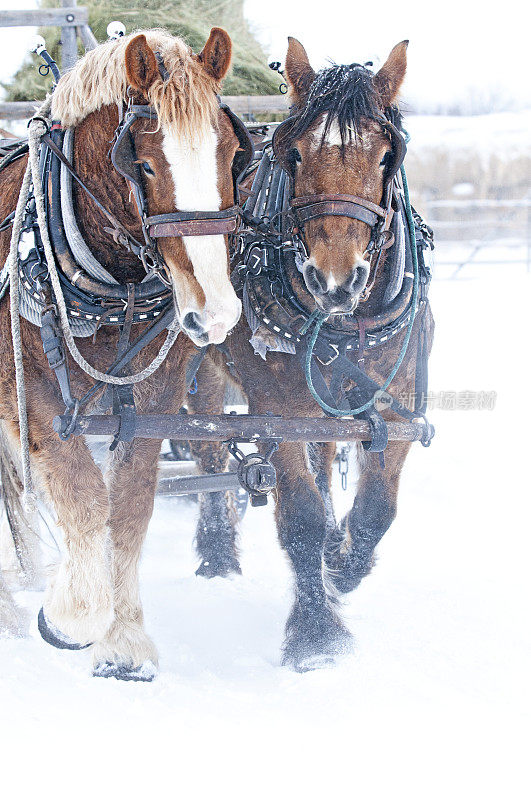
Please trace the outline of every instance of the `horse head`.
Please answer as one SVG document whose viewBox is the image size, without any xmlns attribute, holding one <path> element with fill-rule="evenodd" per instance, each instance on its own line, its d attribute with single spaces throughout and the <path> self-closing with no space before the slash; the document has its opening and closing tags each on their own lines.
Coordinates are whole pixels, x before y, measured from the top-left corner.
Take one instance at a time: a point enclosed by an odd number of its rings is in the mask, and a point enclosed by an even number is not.
<svg viewBox="0 0 531 800">
<path fill-rule="evenodd" d="M 91 117 L 91 142 L 97 137 L 98 114 L 104 125 L 104 111 L 118 108 L 124 120 L 131 108 L 153 109 L 153 114 L 139 114 L 127 128 L 127 144 L 131 163 L 120 176 L 112 168 L 107 135 L 107 152 L 101 154 L 106 170 L 105 191 L 119 180 L 123 214 L 134 220 L 141 238 L 146 229 L 156 237 L 157 256 L 168 273 L 181 326 L 196 344 L 221 343 L 240 317 L 241 304 L 230 283 L 228 241 L 231 219 L 220 222 L 219 212 L 234 206 L 236 182 L 234 172 L 242 148 L 237 128 L 220 106 L 217 93 L 231 63 L 231 39 L 223 29 L 213 28 L 201 53 L 196 54 L 180 39 L 159 31 L 147 31 L 107 43 L 86 54 L 60 81 L 54 95 L 52 114 L 65 126 L 75 126 Z M 175 225 L 175 219 L 188 216 L 201 224 Z M 140 190 L 141 207 L 128 179 L 129 173 Z M 210 228 L 204 223 L 209 211 L 215 219 Z M 170 225 L 163 223 L 170 215 L 174 222 Z"/>
<path fill-rule="evenodd" d="M 358 64 L 334 66 L 315 73 L 310 64 L 305 49 L 296 39 L 290 38 L 285 67 L 285 73 L 293 113 L 279 128 L 274 140 L 275 153 L 291 178 L 291 204 L 303 238 L 307 256 L 301 268 L 306 286 L 320 308 L 328 313 L 349 313 L 355 309 L 367 285 L 376 223 L 384 216 L 386 190 L 392 177 L 393 151 L 397 144 L 388 131 L 392 128 L 396 139 L 397 129 L 388 124 L 385 114 L 394 104 L 406 72 L 407 40 L 395 46 L 377 74 Z"/>
</svg>

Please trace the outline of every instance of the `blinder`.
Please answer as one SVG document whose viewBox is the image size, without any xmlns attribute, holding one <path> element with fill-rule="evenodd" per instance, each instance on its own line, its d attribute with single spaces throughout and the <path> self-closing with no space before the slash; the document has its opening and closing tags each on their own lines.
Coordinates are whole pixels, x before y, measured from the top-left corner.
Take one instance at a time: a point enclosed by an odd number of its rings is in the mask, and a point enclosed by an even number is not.
<svg viewBox="0 0 531 800">
<path fill-rule="evenodd" d="M 142 179 L 139 165 L 135 163 L 136 158 L 131 130 L 132 125 L 139 117 L 157 121 L 157 114 L 152 107 L 145 105 L 131 105 L 128 109 L 111 151 L 111 160 L 114 167 L 127 181 L 135 186 L 139 196 L 143 197 L 143 190 Z M 232 172 L 235 202 L 239 204 L 239 184 L 246 170 L 254 156 L 254 145 L 245 125 L 226 104 L 220 104 L 221 109 L 229 119 L 239 143 L 239 148 L 235 155 L 232 166 Z"/>
<path fill-rule="evenodd" d="M 131 131 L 131 127 L 137 119 L 144 118 L 157 121 L 157 115 L 154 109 L 146 105 L 130 105 L 120 127 L 111 151 L 111 161 L 116 170 L 131 184 L 135 186 L 139 195 L 143 196 L 142 180 L 139 165 L 135 163 L 136 155 Z"/>
<path fill-rule="evenodd" d="M 226 104 L 220 103 L 220 107 L 228 117 L 232 125 L 235 134 L 239 142 L 239 149 L 236 153 L 233 161 L 232 170 L 233 177 L 235 202 L 239 204 L 239 184 L 243 177 L 245 171 L 253 159 L 254 155 L 254 146 L 251 138 L 246 126 L 242 121 Z"/>
</svg>

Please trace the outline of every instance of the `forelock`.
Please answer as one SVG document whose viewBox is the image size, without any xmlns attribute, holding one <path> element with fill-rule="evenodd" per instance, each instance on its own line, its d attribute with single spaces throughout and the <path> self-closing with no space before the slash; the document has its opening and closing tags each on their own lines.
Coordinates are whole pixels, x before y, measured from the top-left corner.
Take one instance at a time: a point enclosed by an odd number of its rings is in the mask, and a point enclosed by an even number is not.
<svg viewBox="0 0 531 800">
<path fill-rule="evenodd" d="M 144 34 L 148 44 L 154 52 L 160 53 L 170 77 L 165 82 L 162 77 L 155 81 L 149 91 L 148 100 L 157 112 L 161 126 L 172 133 L 190 138 L 199 135 L 209 126 L 215 123 L 218 107 L 216 96 L 219 87 L 216 81 L 208 75 L 189 47 L 183 40 L 163 30 L 145 30 L 103 43 L 83 56 L 72 69 L 62 76 L 54 92 L 52 100 L 52 116 L 65 127 L 74 127 L 89 115 L 106 105 L 121 104 L 127 101 L 127 80 L 125 62 L 125 51 L 130 41 L 140 33 Z"/>
</svg>

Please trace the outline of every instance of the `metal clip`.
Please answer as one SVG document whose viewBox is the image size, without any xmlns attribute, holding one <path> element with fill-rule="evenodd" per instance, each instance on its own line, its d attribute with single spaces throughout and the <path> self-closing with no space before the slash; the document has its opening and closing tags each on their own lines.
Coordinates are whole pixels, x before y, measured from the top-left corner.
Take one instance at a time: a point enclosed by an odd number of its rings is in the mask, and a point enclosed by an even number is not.
<svg viewBox="0 0 531 800">
<path fill-rule="evenodd" d="M 347 487 L 347 478 L 349 470 L 349 458 L 348 460 L 349 449 L 350 449 L 348 445 L 344 445 L 341 449 L 338 461 L 339 473 L 341 477 L 341 486 L 343 491 L 346 491 Z"/>
<path fill-rule="evenodd" d="M 269 460 L 274 452 L 278 449 L 278 440 L 269 440 L 269 447 L 264 455 L 257 452 L 246 455 L 240 450 L 235 440 L 231 440 L 227 443 L 229 451 L 234 457 L 238 463 L 237 475 L 241 485 L 249 494 L 252 506 L 261 506 L 267 504 L 267 496 L 276 486 L 276 470 Z"/>
</svg>

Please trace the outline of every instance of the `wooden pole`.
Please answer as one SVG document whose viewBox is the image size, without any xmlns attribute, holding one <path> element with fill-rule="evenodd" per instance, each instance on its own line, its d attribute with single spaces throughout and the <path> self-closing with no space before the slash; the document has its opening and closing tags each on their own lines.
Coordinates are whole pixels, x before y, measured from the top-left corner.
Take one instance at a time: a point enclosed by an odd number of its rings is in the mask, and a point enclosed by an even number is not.
<svg viewBox="0 0 531 800">
<path fill-rule="evenodd" d="M 91 29 L 87 24 L 78 27 L 77 29 L 78 35 L 81 39 L 86 50 L 90 50 L 95 48 L 99 44 Z"/>
<path fill-rule="evenodd" d="M 71 68 L 75 65 L 78 56 L 77 49 L 77 43 L 76 28 L 72 27 L 71 23 L 75 22 L 75 12 L 70 12 L 66 14 L 66 20 L 69 24 L 61 28 L 62 57 L 61 68 L 61 73 Z M 61 0 L 62 8 L 75 7 L 77 0 Z"/>
<path fill-rule="evenodd" d="M 246 113 L 249 111 L 256 113 L 261 113 L 265 110 L 273 113 L 287 110 L 281 107 L 283 102 L 282 97 L 256 96 L 221 96 L 222 102 L 227 103 L 235 113 L 240 114 Z M 12 103 L 0 103 L 0 119 L 26 119 L 30 117 L 32 112 L 28 110 L 30 105 L 26 102 L 14 102 Z M 88 26 L 80 26 L 78 30 L 82 41 L 87 50 L 92 49 L 99 44 Z"/>
<path fill-rule="evenodd" d="M 338 441 L 371 440 L 369 422 L 355 419 L 316 418 L 240 415 L 137 414 L 135 424 L 135 434 L 137 438 L 172 439 L 202 441 L 226 441 L 233 438 L 239 441 L 250 439 L 256 441 L 280 437 L 285 441 L 331 442 Z M 120 415 L 79 415 L 73 431 L 73 435 L 117 435 L 120 425 Z M 423 422 L 393 422 L 387 422 L 389 441 L 419 441 L 423 436 L 426 430 Z M 67 429 L 71 420 L 70 415 L 56 416 L 53 421 L 54 430 L 60 434 Z"/>
<path fill-rule="evenodd" d="M 0 119 L 7 120 L 29 119 L 33 115 L 40 104 L 40 102 L 34 101 L 26 101 L 22 102 L 19 101 L 15 102 L 4 102 L 0 103 Z"/>
</svg>

